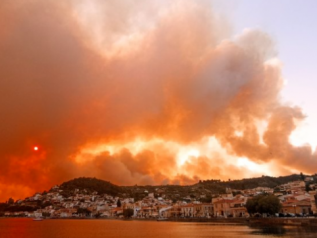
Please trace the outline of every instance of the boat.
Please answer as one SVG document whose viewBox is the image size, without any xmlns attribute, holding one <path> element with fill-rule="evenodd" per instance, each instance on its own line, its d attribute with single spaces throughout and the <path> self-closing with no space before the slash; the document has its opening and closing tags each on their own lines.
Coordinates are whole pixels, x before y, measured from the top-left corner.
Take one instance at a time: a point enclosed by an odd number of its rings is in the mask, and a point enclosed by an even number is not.
<svg viewBox="0 0 317 238">
<path fill-rule="evenodd" d="M 34 221 L 43 221 L 43 218 L 39 217 L 37 217 L 32 220 Z"/>
<path fill-rule="evenodd" d="M 156 220 L 159 221 L 165 221 L 169 218 L 161 217 L 160 217 Z"/>
</svg>

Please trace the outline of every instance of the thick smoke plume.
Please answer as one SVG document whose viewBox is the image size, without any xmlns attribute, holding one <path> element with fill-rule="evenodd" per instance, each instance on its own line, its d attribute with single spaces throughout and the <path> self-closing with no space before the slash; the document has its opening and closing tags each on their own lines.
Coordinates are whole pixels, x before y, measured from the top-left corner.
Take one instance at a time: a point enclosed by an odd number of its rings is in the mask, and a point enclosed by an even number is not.
<svg viewBox="0 0 317 238">
<path fill-rule="evenodd" d="M 274 44 L 267 34 L 258 30 L 246 30 L 234 38 L 230 33 L 230 26 L 226 20 L 214 13 L 207 1 L 125 1 L 121 0 L 105 1 L 2 0 L 0 4 L 0 77 L 0 200 L 3 201 L 9 197 L 22 198 L 37 190 L 47 189 L 57 183 L 79 176 L 94 176 L 124 185 L 173 183 L 188 184 L 209 178 L 237 178 L 268 173 L 269 166 L 271 173 L 287 173 L 291 171 L 316 172 L 317 159 L 310 146 L 294 147 L 289 141 L 289 136 L 304 117 L 300 108 L 282 104 L 280 97 L 283 81 L 281 74 L 281 64 L 276 57 Z M 259 166 L 260 170 L 254 171 L 246 165 Z M 39 145 L 39 151 L 31 150 L 34 145 Z M 243 165 L 240 161 L 248 161 Z"/>
</svg>

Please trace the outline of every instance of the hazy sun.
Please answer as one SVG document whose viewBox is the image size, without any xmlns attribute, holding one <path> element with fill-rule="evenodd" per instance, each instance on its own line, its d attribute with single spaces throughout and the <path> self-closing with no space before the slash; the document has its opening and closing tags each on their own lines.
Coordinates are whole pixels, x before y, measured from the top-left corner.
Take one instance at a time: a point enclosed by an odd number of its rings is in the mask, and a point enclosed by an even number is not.
<svg viewBox="0 0 317 238">
<path fill-rule="evenodd" d="M 38 151 L 39 147 L 38 149 L 38 146 L 34 146 L 33 149 L 34 151 Z"/>
</svg>

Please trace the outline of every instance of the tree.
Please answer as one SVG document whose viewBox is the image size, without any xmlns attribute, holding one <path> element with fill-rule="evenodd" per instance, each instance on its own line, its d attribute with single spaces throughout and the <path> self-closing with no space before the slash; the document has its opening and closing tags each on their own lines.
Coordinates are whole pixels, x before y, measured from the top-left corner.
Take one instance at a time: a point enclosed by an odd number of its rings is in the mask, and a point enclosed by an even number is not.
<svg viewBox="0 0 317 238">
<path fill-rule="evenodd" d="M 44 201 L 46 202 L 41 203 L 41 208 L 44 208 L 50 206 L 54 205 L 50 202 L 52 201 Z"/>
<path fill-rule="evenodd" d="M 78 214 L 85 214 L 86 216 L 90 214 L 92 212 L 86 208 L 78 208 L 77 211 Z"/>
<path fill-rule="evenodd" d="M 14 199 L 10 198 L 9 197 L 8 204 L 10 205 L 14 204 Z"/>
<path fill-rule="evenodd" d="M 0 203 L 0 212 L 2 212 L 6 210 L 8 206 L 8 204 L 6 203 Z"/>
<path fill-rule="evenodd" d="M 249 199 L 247 200 L 246 207 L 249 214 L 253 214 L 257 212 L 257 207 L 258 199 L 256 196 L 255 198 Z"/>
<path fill-rule="evenodd" d="M 48 212 L 43 212 L 42 215 L 44 217 L 50 217 L 52 215 Z"/>
<path fill-rule="evenodd" d="M 123 212 L 124 217 L 127 218 L 131 218 L 133 216 L 134 212 L 134 210 L 130 208 L 126 209 L 124 209 Z"/>
<path fill-rule="evenodd" d="M 99 210 L 95 216 L 95 218 L 99 218 L 101 216 L 101 212 L 100 214 Z"/>
<path fill-rule="evenodd" d="M 281 191 L 279 187 L 275 187 L 273 192 L 276 193 L 277 193 Z"/>
<path fill-rule="evenodd" d="M 281 208 L 281 204 L 278 198 L 273 195 L 260 195 L 248 200 L 246 206 L 247 209 L 250 214 L 259 213 L 263 214 L 264 213 L 272 215 L 279 212 Z"/>
<path fill-rule="evenodd" d="M 211 199 L 212 201 L 211 196 L 208 196 L 204 198 L 200 198 L 200 202 L 203 203 L 211 203 Z"/>
<path fill-rule="evenodd" d="M 305 188 L 306 192 L 308 192 L 312 190 L 310 187 L 310 184 L 308 183 L 306 183 Z"/>
<path fill-rule="evenodd" d="M 119 198 L 117 201 L 117 207 L 121 207 L 121 202 Z"/>
<path fill-rule="evenodd" d="M 305 178 L 305 177 L 301 171 L 300 176 L 303 181 Z"/>
<path fill-rule="evenodd" d="M 243 193 L 240 191 L 233 191 L 232 194 L 234 196 L 241 194 Z"/>
</svg>

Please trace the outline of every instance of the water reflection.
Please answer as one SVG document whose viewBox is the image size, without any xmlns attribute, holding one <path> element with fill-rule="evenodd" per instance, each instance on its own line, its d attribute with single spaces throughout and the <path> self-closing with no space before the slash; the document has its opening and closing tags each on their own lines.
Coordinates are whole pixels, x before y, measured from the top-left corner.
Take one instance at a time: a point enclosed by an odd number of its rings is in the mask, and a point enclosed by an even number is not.
<svg viewBox="0 0 317 238">
<path fill-rule="evenodd" d="M 252 229 L 251 234 L 262 236 L 264 235 L 268 236 L 279 237 L 303 237 L 308 238 L 312 237 L 316 238 L 317 236 L 317 227 L 307 226 L 280 226 L 274 225 L 269 226 L 253 225 L 248 226 Z"/>
<path fill-rule="evenodd" d="M 269 235 L 278 237 L 282 237 L 287 233 L 287 229 L 285 227 L 281 226 L 250 226 L 252 229 L 256 229 L 252 231 L 251 230 L 251 234 L 264 235 L 262 234 Z"/>
<path fill-rule="evenodd" d="M 237 224 L 213 223 L 172 222 L 140 221 L 101 220 L 46 220 L 42 222 L 35 222 L 30 219 L 0 219 L 0 237 L 3 238 L 56 238 L 109 238 L 167 238 L 228 238 L 234 237 L 245 238 L 254 238 L 275 237 L 293 238 L 297 237 L 304 238 L 316 238 L 317 231 L 317 227 L 265 226 Z"/>
</svg>

